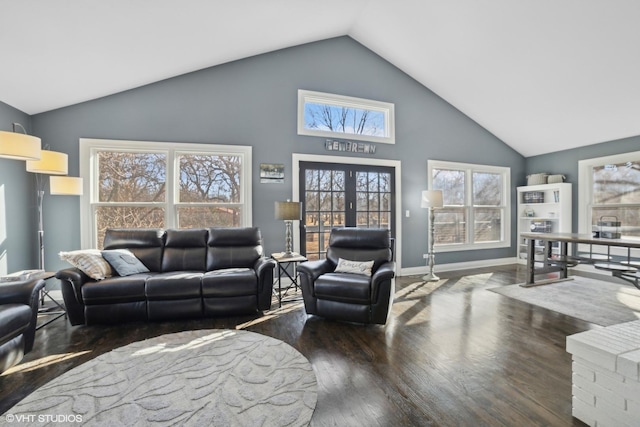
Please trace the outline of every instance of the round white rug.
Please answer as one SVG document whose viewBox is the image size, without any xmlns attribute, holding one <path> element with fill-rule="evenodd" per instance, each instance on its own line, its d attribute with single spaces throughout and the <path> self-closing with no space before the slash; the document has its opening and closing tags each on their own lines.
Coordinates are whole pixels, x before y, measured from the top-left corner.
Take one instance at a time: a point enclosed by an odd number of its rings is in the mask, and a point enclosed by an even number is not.
<svg viewBox="0 0 640 427">
<path fill-rule="evenodd" d="M 52 423 L 83 425 L 121 425 L 126 426 L 155 425 L 232 426 L 288 426 L 309 425 L 317 400 L 317 381 L 311 365 L 306 358 L 291 346 L 279 340 L 259 334 L 240 330 L 200 330 L 170 334 L 130 344 L 102 355 L 69 371 L 38 389 L 6 412 L 16 419 L 29 415 L 33 425 Z"/>
</svg>

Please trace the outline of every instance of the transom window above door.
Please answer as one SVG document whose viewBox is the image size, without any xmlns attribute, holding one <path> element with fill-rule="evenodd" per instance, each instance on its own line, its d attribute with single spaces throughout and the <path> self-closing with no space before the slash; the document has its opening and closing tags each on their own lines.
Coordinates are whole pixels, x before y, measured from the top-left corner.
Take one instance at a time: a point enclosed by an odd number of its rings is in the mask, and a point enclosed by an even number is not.
<svg viewBox="0 0 640 427">
<path fill-rule="evenodd" d="M 351 139 L 391 144 L 395 144 L 394 104 L 385 102 L 305 90 L 298 90 L 298 134 L 304 135 Z"/>
</svg>

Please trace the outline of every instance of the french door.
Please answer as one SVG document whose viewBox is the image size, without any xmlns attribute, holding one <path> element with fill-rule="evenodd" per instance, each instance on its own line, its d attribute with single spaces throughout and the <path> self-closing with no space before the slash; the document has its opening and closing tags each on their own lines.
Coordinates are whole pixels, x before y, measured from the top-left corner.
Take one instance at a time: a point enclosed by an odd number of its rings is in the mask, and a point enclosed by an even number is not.
<svg viewBox="0 0 640 427">
<path fill-rule="evenodd" d="M 311 260 L 324 259 L 331 229 L 335 227 L 386 228 L 390 229 L 392 238 L 395 234 L 395 171 L 394 167 L 307 162 L 300 162 L 299 189 L 300 189 L 299 200 L 303 201 L 303 219 L 300 223 L 301 253 Z"/>
</svg>

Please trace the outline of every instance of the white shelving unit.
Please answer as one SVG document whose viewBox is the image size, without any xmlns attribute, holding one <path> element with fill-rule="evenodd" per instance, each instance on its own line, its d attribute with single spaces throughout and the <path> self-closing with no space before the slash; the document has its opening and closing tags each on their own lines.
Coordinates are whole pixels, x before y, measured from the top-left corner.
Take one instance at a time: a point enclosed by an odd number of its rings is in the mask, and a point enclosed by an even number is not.
<svg viewBox="0 0 640 427">
<path fill-rule="evenodd" d="M 518 247 L 518 260 L 522 263 L 526 263 L 526 238 L 520 237 L 522 233 L 538 232 L 545 233 L 572 233 L 572 183 L 557 183 L 555 184 L 547 184 L 517 187 Z M 543 246 L 536 247 L 537 256 L 535 260 L 544 261 Z M 555 247 L 551 250 L 556 253 L 560 249 Z"/>
</svg>

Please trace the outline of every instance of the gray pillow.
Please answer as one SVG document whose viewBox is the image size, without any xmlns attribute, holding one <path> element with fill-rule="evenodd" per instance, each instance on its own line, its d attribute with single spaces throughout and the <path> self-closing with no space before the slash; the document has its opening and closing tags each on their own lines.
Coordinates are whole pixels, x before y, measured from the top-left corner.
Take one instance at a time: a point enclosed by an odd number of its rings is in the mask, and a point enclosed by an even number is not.
<svg viewBox="0 0 640 427">
<path fill-rule="evenodd" d="M 117 273 L 121 276 L 126 276 L 140 273 L 149 272 L 149 270 L 132 252 L 126 249 L 117 249 L 113 250 L 105 250 L 101 252 L 102 256 Z"/>
</svg>

